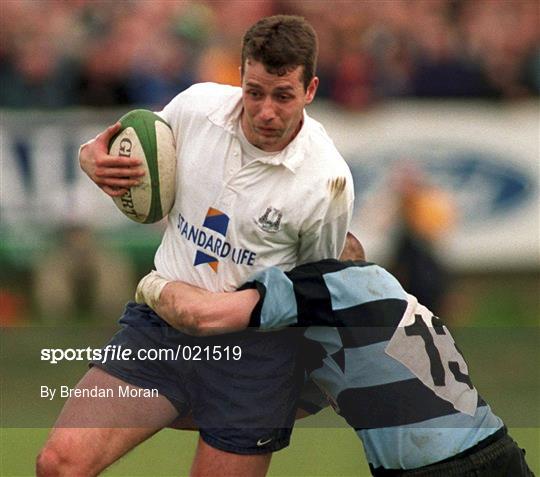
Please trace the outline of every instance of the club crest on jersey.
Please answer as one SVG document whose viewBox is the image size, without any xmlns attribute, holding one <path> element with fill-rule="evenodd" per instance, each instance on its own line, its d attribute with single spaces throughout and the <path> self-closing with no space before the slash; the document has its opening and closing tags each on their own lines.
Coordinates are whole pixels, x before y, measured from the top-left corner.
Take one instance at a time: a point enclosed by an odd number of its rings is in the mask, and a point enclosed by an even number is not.
<svg viewBox="0 0 540 477">
<path fill-rule="evenodd" d="M 262 230 L 272 233 L 279 231 L 283 214 L 280 210 L 279 210 L 271 206 L 267 208 L 262 216 L 258 218 L 256 222 Z"/>
</svg>

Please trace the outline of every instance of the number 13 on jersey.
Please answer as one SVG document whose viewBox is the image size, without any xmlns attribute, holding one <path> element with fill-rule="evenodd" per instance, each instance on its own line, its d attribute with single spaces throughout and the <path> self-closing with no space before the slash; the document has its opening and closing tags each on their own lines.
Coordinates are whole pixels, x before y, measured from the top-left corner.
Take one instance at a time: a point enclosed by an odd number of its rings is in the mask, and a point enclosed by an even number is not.
<svg viewBox="0 0 540 477">
<path fill-rule="evenodd" d="M 456 410 L 472 416 L 476 413 L 478 395 L 469 378 L 467 365 L 464 360 L 447 328 L 425 307 L 417 302 L 415 297 L 408 295 L 408 306 L 385 351 L 388 355 L 397 360 L 409 369 L 421 382 L 432 390 L 436 395 L 452 404 Z"/>
</svg>

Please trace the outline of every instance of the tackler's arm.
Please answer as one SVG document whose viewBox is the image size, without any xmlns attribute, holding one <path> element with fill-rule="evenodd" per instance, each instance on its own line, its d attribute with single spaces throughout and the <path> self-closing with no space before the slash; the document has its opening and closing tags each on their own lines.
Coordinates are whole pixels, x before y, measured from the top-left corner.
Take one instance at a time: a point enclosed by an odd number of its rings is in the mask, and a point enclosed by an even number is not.
<svg viewBox="0 0 540 477">
<path fill-rule="evenodd" d="M 203 336 L 227 333 L 243 330 L 249 325 L 251 313 L 259 301 L 260 296 L 257 290 L 252 289 L 235 292 L 212 292 L 178 281 L 169 281 L 161 277 L 156 272 L 152 272 L 139 282 L 136 293 L 136 302 L 145 303 L 153 309 L 159 316 L 173 327 L 190 335 Z"/>
</svg>

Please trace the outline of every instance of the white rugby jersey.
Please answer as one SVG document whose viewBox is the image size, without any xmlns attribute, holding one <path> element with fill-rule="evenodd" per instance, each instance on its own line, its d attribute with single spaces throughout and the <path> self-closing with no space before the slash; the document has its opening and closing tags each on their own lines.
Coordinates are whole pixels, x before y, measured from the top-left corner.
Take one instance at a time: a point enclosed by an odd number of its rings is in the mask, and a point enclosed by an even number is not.
<svg viewBox="0 0 540 477">
<path fill-rule="evenodd" d="M 195 84 L 174 98 L 159 114 L 170 124 L 177 142 L 177 187 L 175 203 L 168 217 L 167 227 L 155 257 L 155 265 L 159 274 L 168 279 L 181 280 L 213 291 L 234 290 L 256 271 L 272 266 L 288 270 L 301 263 L 327 258 L 337 258 L 342 249 L 351 218 L 354 194 L 350 170 L 321 125 L 304 113 L 303 126 L 292 142 L 276 156 L 259 158 L 241 166 L 241 145 L 235 131 L 242 109 L 241 88 L 211 83 Z"/>
</svg>

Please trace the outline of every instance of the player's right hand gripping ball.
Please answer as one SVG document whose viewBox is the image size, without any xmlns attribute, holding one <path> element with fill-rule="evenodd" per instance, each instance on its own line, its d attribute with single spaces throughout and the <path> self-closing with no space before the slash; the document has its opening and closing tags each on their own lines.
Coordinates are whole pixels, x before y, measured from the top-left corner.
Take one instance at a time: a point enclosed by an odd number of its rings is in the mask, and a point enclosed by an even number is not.
<svg viewBox="0 0 540 477">
<path fill-rule="evenodd" d="M 175 199 L 176 167 L 175 141 L 170 126 L 158 115 L 148 110 L 139 109 L 129 112 L 120 119 L 122 128 L 111 140 L 109 146 L 109 153 L 114 156 L 133 157 L 141 160 L 146 173 L 140 180 L 140 184 L 132 187 L 122 196 L 113 198 L 116 205 L 127 217 L 139 223 L 149 224 L 159 221 L 170 212 Z"/>
</svg>

